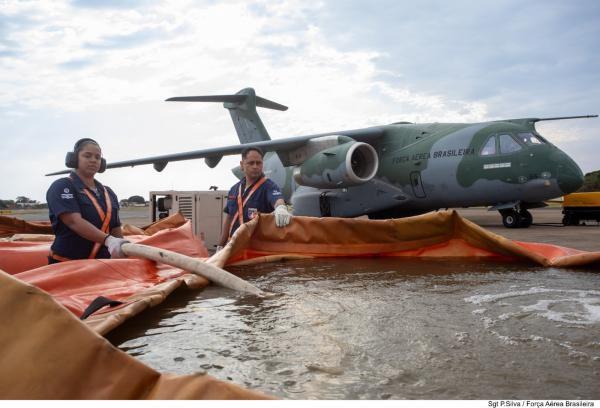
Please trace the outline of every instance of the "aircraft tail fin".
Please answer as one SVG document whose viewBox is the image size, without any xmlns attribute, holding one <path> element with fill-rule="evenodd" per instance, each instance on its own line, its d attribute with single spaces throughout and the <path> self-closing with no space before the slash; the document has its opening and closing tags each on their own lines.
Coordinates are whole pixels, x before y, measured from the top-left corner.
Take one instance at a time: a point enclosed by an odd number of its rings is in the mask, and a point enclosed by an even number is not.
<svg viewBox="0 0 600 408">
<path fill-rule="evenodd" d="M 167 99 L 167 101 L 202 102 L 223 102 L 223 106 L 229 111 L 241 144 L 270 140 L 271 139 L 256 110 L 256 107 L 260 107 L 284 111 L 288 109 L 287 107 L 272 101 L 263 98 L 256 95 L 253 88 L 246 88 L 241 90 L 234 95 L 215 95 L 203 96 L 181 97 L 175 97 Z"/>
</svg>

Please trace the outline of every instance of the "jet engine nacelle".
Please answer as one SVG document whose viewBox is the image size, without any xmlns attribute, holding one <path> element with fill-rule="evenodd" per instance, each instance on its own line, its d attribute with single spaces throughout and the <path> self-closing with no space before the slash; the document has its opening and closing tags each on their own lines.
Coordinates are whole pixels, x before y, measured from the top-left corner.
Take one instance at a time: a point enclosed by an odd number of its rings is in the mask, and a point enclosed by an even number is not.
<svg viewBox="0 0 600 408">
<path fill-rule="evenodd" d="M 293 174 L 294 179 L 297 184 L 316 188 L 340 188 L 358 185 L 367 182 L 373 178 L 377 172 L 379 163 L 377 152 L 371 145 L 346 138 L 342 138 L 350 141 L 319 151 L 294 169 Z"/>
</svg>

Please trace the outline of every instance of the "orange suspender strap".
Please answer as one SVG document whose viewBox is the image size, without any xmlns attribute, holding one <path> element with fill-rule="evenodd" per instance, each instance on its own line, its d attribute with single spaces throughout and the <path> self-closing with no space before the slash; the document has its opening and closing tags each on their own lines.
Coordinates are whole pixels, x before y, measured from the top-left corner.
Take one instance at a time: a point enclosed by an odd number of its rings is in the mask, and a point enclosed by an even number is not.
<svg viewBox="0 0 600 408">
<path fill-rule="evenodd" d="M 243 207 L 242 198 L 241 182 L 238 189 L 237 204 L 237 210 L 238 224 L 241 226 L 243 223 Z M 232 232 L 234 224 L 235 224 L 235 220 L 233 219 L 230 226 L 229 231 L 229 237 L 231 237 Z"/>
<path fill-rule="evenodd" d="M 106 187 L 104 187 L 104 196 L 107 208 L 106 215 L 105 213 L 93 195 L 86 189 L 83 190 L 93 204 L 100 217 L 103 222 L 101 229 L 101 231 L 108 234 L 110 220 L 112 215 L 112 203 Z M 89 256 L 88 255 L 88 259 L 94 259 L 103 244 L 95 243 Z"/>
<path fill-rule="evenodd" d="M 238 206 L 237 213 L 238 220 L 240 227 L 244 223 L 243 218 L 243 209 L 247 203 L 250 198 L 259 187 L 266 182 L 267 178 L 263 176 L 260 180 L 255 183 L 252 187 L 249 193 L 246 197 L 242 203 L 242 183 L 240 182 L 238 190 L 237 202 Z M 229 233 L 229 237 L 231 237 L 233 227 L 235 223 L 235 219 L 230 223 Z"/>
<path fill-rule="evenodd" d="M 65 257 L 64 257 L 54 253 L 51 249 L 50 252 L 49 256 L 53 259 L 60 262 L 69 261 L 72 259 Z"/>
<path fill-rule="evenodd" d="M 102 224 L 101 231 L 108 234 L 110 220 L 112 215 L 112 203 L 106 187 L 104 187 L 104 196 L 107 208 L 106 214 L 95 198 L 88 190 L 84 188 L 83 190 L 90 200 L 94 206 L 99 215 L 99 216 L 103 223 Z M 89 256 L 88 255 L 88 259 L 94 259 L 103 244 L 95 243 Z M 62 262 L 71 260 L 70 258 L 64 257 L 54 253 L 53 251 L 50 251 L 50 257 L 58 261 Z M 68 177 L 72 180 L 71 176 Z"/>
</svg>

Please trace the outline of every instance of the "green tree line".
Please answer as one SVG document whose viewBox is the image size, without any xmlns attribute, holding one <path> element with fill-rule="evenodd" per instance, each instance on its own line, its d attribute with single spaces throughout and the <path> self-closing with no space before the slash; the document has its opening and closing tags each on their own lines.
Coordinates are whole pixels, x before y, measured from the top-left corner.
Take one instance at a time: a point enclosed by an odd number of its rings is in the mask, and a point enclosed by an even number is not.
<svg viewBox="0 0 600 408">
<path fill-rule="evenodd" d="M 25 196 L 19 196 L 14 200 L 6 200 L 0 199 L 0 209 L 28 208 L 39 209 L 47 208 L 47 203 L 41 203 L 35 200 L 30 199 Z"/>
<path fill-rule="evenodd" d="M 8 200 L 0 199 L 0 209 L 30 208 L 39 209 L 43 208 L 47 208 L 47 204 L 38 202 L 36 200 L 32 200 L 25 196 L 19 196 L 14 200 L 10 199 Z M 135 204 L 145 204 L 145 199 L 141 196 L 135 195 L 128 198 L 120 201 L 121 205 L 125 206 Z"/>
<path fill-rule="evenodd" d="M 584 183 L 582 187 L 577 192 L 589 192 L 600 191 L 600 170 L 599 170 L 585 174 L 584 179 Z"/>
</svg>

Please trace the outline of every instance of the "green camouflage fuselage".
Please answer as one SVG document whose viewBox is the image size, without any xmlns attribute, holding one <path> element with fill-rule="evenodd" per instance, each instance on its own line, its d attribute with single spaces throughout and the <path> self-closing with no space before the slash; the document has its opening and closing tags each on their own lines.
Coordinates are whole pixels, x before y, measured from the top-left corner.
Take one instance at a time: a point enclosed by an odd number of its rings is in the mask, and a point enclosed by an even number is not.
<svg viewBox="0 0 600 408">
<path fill-rule="evenodd" d="M 306 215 L 323 215 L 323 201 L 325 196 L 329 215 L 352 216 L 391 210 L 408 214 L 450 207 L 489 205 L 516 202 L 533 206 L 541 201 L 567 194 L 579 188 L 583 175 L 576 163 L 562 151 L 541 137 L 527 119 L 512 121 L 488 122 L 473 124 L 397 124 L 378 127 L 382 132 L 377 141 L 368 141 L 378 152 L 379 164 L 377 174 L 372 180 L 361 185 L 327 189 L 298 186 L 293 180 L 291 167 L 284 168 L 276 153 L 268 153 L 265 159 L 266 174 L 282 186 L 287 200 L 292 196 L 295 213 Z M 505 152 L 501 150 L 499 135 L 509 135 L 516 143 L 510 146 L 516 151 Z M 518 138 L 520 134 L 533 134 L 542 143 L 528 144 Z M 494 154 L 481 154 L 486 143 L 496 145 Z M 365 132 L 365 128 L 334 134 L 351 136 Z M 315 171 L 322 172 L 322 167 Z"/>
</svg>

